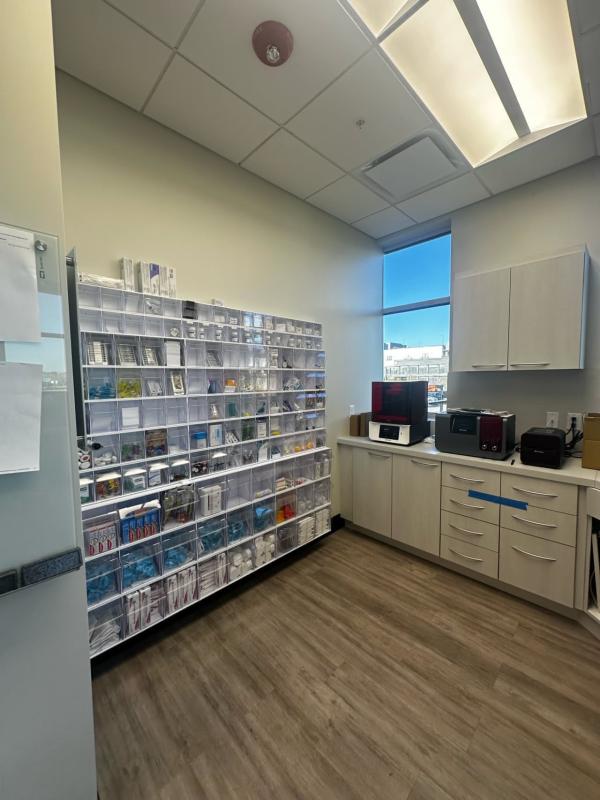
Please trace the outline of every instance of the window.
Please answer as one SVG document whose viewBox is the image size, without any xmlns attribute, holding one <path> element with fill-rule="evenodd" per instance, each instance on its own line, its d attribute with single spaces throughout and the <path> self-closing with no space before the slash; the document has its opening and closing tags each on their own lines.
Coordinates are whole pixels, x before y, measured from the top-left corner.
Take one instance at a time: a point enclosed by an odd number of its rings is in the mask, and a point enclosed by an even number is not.
<svg viewBox="0 0 600 800">
<path fill-rule="evenodd" d="M 451 236 L 448 234 L 384 255 L 383 327 L 384 381 L 428 379 L 429 385 L 428 394 L 430 411 L 440 411 L 446 408 L 449 353 L 449 325 L 451 250 Z"/>
</svg>

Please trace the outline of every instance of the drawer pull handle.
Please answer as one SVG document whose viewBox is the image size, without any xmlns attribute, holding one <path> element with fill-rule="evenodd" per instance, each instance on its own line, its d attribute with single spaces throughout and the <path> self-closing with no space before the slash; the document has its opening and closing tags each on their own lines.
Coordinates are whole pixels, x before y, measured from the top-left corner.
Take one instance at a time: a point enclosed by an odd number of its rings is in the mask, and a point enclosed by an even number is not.
<svg viewBox="0 0 600 800">
<path fill-rule="evenodd" d="M 418 459 L 410 458 L 411 462 L 416 465 L 429 468 L 435 468 L 439 465 L 436 463 L 434 463 L 417 460 Z"/>
<path fill-rule="evenodd" d="M 371 458 L 374 458 L 387 460 L 392 457 L 389 455 L 378 454 L 371 452 L 368 453 Z"/>
<path fill-rule="evenodd" d="M 478 558 L 466 555 L 459 552 L 450 547 L 449 548 L 450 552 L 451 552 L 460 557 L 471 561 L 482 562 L 485 560 L 482 558 Z"/>
<path fill-rule="evenodd" d="M 519 487 L 513 486 L 512 489 L 521 493 L 537 496 L 551 498 L 557 498 L 558 496 L 557 494 L 547 493 L 536 491 L 524 489 Z"/>
<path fill-rule="evenodd" d="M 484 506 L 469 504 L 458 501 L 452 498 L 450 498 L 450 502 L 451 502 L 462 507 L 471 509 L 476 510 L 485 510 Z"/>
<path fill-rule="evenodd" d="M 472 364 L 472 368 L 476 369 L 479 368 L 491 368 L 498 367 L 498 368 L 507 366 L 504 364 Z"/>
<path fill-rule="evenodd" d="M 555 558 L 548 557 L 535 554 L 525 551 L 511 544 L 512 549 L 520 553 L 532 558 L 545 561 L 556 562 L 557 559 Z"/>
<path fill-rule="evenodd" d="M 549 366 L 550 362 L 515 362 L 510 364 L 510 366 L 514 367 L 525 366 Z"/>
<path fill-rule="evenodd" d="M 520 517 L 520 516 L 513 514 L 512 517 L 517 520 L 524 523 L 536 526 L 545 528 L 554 529 L 558 527 L 556 524 L 552 524 L 539 522 Z"/>
<path fill-rule="evenodd" d="M 462 528 L 451 523 L 448 523 L 451 528 L 458 531 L 475 536 L 484 536 L 484 533 L 472 531 L 467 529 Z"/>
<path fill-rule="evenodd" d="M 454 474 L 455 473 L 450 473 L 450 477 L 451 477 L 455 479 L 460 480 L 465 482 L 476 483 L 480 484 L 485 482 L 484 479 L 478 479 L 470 478 Z"/>
</svg>

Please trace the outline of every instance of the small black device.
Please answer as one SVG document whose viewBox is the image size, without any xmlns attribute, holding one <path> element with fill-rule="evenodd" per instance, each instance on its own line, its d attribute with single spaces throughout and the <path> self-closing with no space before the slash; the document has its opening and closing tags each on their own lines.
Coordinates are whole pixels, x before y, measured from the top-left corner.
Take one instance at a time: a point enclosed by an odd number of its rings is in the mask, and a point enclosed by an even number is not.
<svg viewBox="0 0 600 800">
<path fill-rule="evenodd" d="M 566 456 L 566 435 L 564 430 L 555 428 L 539 427 L 532 427 L 521 435 L 520 449 L 521 463 L 528 465 L 557 469 L 561 468 Z"/>
<path fill-rule="evenodd" d="M 436 414 L 435 427 L 435 442 L 437 450 L 444 452 L 502 460 L 508 457 L 515 447 L 515 415 L 505 411 L 496 411 L 485 409 L 457 408 L 459 409 L 449 409 L 445 412 Z"/>
<path fill-rule="evenodd" d="M 371 440 L 408 446 L 419 442 L 429 435 L 429 424 L 427 418 L 427 403 L 428 381 L 415 381 L 413 382 L 372 382 L 372 413 L 369 425 L 369 436 Z"/>
</svg>

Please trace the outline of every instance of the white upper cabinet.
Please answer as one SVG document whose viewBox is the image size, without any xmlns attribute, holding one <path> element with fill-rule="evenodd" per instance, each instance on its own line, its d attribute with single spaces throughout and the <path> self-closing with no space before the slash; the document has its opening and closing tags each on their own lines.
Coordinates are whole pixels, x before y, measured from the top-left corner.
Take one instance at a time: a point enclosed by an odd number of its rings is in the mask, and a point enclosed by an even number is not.
<svg viewBox="0 0 600 800">
<path fill-rule="evenodd" d="M 450 352 L 452 371 L 490 371 L 507 370 L 509 310 L 510 270 L 504 269 L 478 274 L 459 277 L 454 281 L 452 304 L 452 346 Z"/>
<path fill-rule="evenodd" d="M 511 268 L 511 280 L 508 370 L 559 369 L 579 369 L 584 367 L 587 267 L 587 253 L 581 251 Z"/>
<path fill-rule="evenodd" d="M 453 372 L 512 371 L 571 369 L 581 369 L 584 365 L 587 275 L 588 259 L 586 251 L 580 250 L 568 254 L 479 274 L 457 277 L 453 283 L 451 364 Z"/>
</svg>

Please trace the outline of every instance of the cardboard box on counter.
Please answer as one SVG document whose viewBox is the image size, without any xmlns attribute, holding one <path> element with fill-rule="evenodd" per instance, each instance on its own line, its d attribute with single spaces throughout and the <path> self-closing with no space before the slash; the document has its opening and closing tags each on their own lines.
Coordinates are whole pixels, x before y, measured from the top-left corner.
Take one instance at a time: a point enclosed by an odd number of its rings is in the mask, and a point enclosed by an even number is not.
<svg viewBox="0 0 600 800">
<path fill-rule="evenodd" d="M 592 469 L 600 469 L 600 413 L 588 413 L 584 418 L 582 467 Z"/>
</svg>

